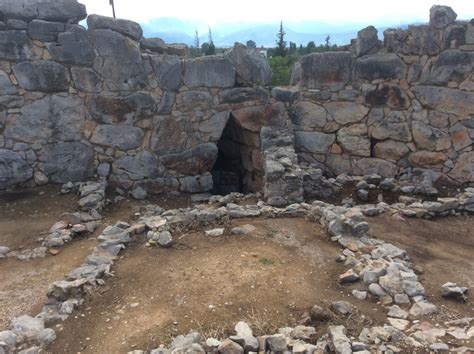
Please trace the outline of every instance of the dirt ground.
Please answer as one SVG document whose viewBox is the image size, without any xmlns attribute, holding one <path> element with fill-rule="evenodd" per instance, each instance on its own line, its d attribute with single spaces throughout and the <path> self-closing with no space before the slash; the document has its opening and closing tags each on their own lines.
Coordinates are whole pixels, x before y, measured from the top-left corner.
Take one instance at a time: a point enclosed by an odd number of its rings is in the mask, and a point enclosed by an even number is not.
<svg viewBox="0 0 474 354">
<path fill-rule="evenodd" d="M 35 259 L 28 261 L 21 261 L 13 258 L 0 260 L 0 331 L 6 328 L 10 320 L 17 315 L 26 314 L 34 315 L 40 311 L 49 285 L 55 281 L 62 280 L 65 274 L 80 265 L 96 244 L 95 238 L 106 225 L 114 223 L 119 220 L 128 221 L 139 208 L 150 202 L 125 199 L 108 206 L 104 213 L 104 218 L 95 233 L 84 238 L 76 239 L 61 249 L 58 255 L 54 257 L 48 254 L 44 259 Z M 50 228 L 58 219 L 62 213 L 77 211 L 78 196 L 73 193 L 64 195 L 60 193 L 60 186 L 52 185 L 31 190 L 23 190 L 0 194 L 0 245 L 9 247 L 13 250 L 19 250 L 41 246 L 38 238 L 46 236 Z M 187 206 L 187 198 L 154 198 L 155 202 L 164 207 Z"/>
<path fill-rule="evenodd" d="M 91 297 L 82 307 L 80 312 L 66 321 L 51 351 L 55 353 L 69 353 L 73 352 L 92 353 L 104 352 L 125 353 L 133 348 L 149 349 L 168 342 L 174 336 L 196 330 L 205 335 L 221 337 L 232 333 L 233 327 L 238 320 L 248 321 L 257 334 L 269 333 L 285 326 L 296 325 L 302 313 L 316 304 L 327 305 L 331 301 L 346 299 L 353 303 L 376 322 L 382 321 L 384 317 L 382 309 L 369 302 L 358 301 L 349 296 L 335 280 L 344 268 L 333 260 L 340 250 L 336 244 L 330 242 L 320 226 L 302 219 L 289 219 L 267 220 L 260 219 L 235 222 L 231 225 L 250 223 L 258 228 L 252 235 L 242 236 L 225 235 L 218 237 L 205 236 L 202 231 L 185 234 L 178 238 L 177 244 L 172 249 L 148 248 L 141 244 L 137 244 L 126 252 L 115 268 L 116 274 L 100 291 L 98 296 Z"/>
<path fill-rule="evenodd" d="M 434 220 L 416 219 L 407 218 L 406 221 L 400 221 L 388 215 L 368 219 L 372 235 L 392 243 L 406 250 L 412 261 L 416 266 L 421 266 L 423 270 L 420 278 L 426 290 L 428 299 L 445 311 L 441 312 L 440 319 L 448 319 L 452 317 L 474 317 L 474 303 L 471 299 L 468 303 L 461 303 L 444 299 L 440 294 L 440 286 L 447 282 L 456 282 L 460 285 L 471 288 L 470 298 L 473 298 L 472 292 L 474 288 L 474 217 L 453 217 L 439 218 Z"/>
</svg>

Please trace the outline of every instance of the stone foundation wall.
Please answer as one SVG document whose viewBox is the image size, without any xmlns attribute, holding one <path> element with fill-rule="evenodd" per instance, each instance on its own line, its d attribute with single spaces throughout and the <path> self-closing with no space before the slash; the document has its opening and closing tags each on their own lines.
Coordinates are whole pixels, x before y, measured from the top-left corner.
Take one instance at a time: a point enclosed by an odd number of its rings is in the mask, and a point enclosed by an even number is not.
<svg viewBox="0 0 474 354">
<path fill-rule="evenodd" d="M 269 83 L 271 72 L 266 61 L 239 44 L 223 56 L 186 59 L 186 45 L 166 45 L 161 39 L 145 39 L 138 23 L 93 15 L 87 18 L 88 30 L 77 24 L 87 16 L 85 7 L 75 1 L 6 0 L 0 3 L 0 190 L 16 187 L 84 180 L 98 176 L 108 178 L 111 183 L 123 189 L 143 188 L 152 193 L 171 191 L 198 192 L 211 190 L 213 185 L 210 173 L 218 154 L 216 143 L 220 139 L 231 112 L 237 123 L 254 132 L 258 131 L 271 110 L 269 92 L 258 87 Z"/>
<path fill-rule="evenodd" d="M 348 52 L 317 53 L 304 56 L 295 67 L 292 77 L 293 89 L 282 92 L 275 92 L 274 96 L 286 100 L 295 135 L 295 141 L 299 159 L 302 164 L 314 164 L 335 174 L 345 173 L 359 175 L 376 173 L 386 177 L 393 176 L 411 168 L 430 169 L 460 183 L 474 182 L 474 153 L 473 149 L 474 129 L 474 22 L 455 22 L 456 15 L 449 7 L 432 6 L 429 25 L 410 26 L 406 29 L 389 29 L 385 31 L 383 43 L 377 39 L 377 30 L 372 26 L 360 31 Z"/>
</svg>

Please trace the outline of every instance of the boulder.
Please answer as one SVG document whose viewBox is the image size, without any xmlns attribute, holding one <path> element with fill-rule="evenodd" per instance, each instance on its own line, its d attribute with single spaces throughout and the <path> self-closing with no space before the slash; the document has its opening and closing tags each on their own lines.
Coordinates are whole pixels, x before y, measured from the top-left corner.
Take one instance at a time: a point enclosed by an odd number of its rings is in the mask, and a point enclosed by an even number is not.
<svg viewBox="0 0 474 354">
<path fill-rule="evenodd" d="M 243 103 L 247 101 L 259 101 L 263 103 L 267 103 L 269 99 L 269 96 L 267 91 L 261 88 L 253 87 L 236 87 L 221 91 L 218 95 L 220 104 L 230 104 Z"/>
<path fill-rule="evenodd" d="M 303 56 L 300 60 L 298 65 L 295 65 L 293 75 L 298 82 L 300 87 L 310 89 L 316 89 L 336 91 L 342 89 L 351 80 L 353 61 L 353 56 L 348 52 L 329 52 L 325 53 L 314 53 Z"/>
<path fill-rule="evenodd" d="M 239 43 L 235 43 L 233 48 L 226 52 L 224 56 L 232 63 L 236 71 L 237 76 L 236 78 L 238 83 L 249 83 L 259 85 L 266 85 L 271 82 L 272 72 L 267 60 L 257 53 L 255 49 L 249 48 Z"/>
<path fill-rule="evenodd" d="M 63 63 L 74 65 L 83 65 L 92 66 L 95 58 L 95 52 L 90 40 L 90 38 L 86 30 L 78 26 L 74 26 L 69 31 L 59 34 L 56 43 L 48 43 L 47 46 L 49 52 L 54 60 Z M 82 68 L 72 68 L 78 70 Z"/>
<path fill-rule="evenodd" d="M 91 115 L 93 120 L 99 123 L 112 124 L 122 124 L 131 125 L 143 119 L 151 117 L 155 114 L 157 107 L 154 99 L 150 95 L 143 93 L 135 93 L 130 95 L 120 97 L 100 95 L 88 95 L 86 102 L 88 110 Z"/>
<path fill-rule="evenodd" d="M 377 174 L 383 177 L 387 178 L 394 177 L 396 174 L 398 169 L 396 165 L 388 161 L 383 160 L 376 158 L 360 158 L 362 159 L 354 160 L 352 165 L 354 174 L 359 175 Z"/>
<path fill-rule="evenodd" d="M 182 65 L 181 60 L 178 56 L 162 55 L 154 55 L 150 56 L 152 65 L 157 78 L 158 84 L 162 89 L 169 91 L 177 91 L 182 85 Z"/>
<path fill-rule="evenodd" d="M 145 150 L 140 152 L 134 156 L 125 156 L 118 159 L 113 163 L 112 169 L 112 173 L 116 175 L 120 175 L 132 180 L 141 180 L 147 178 L 153 178 L 158 177 L 159 168 L 158 167 L 158 162 L 155 156 L 146 150 Z"/>
<path fill-rule="evenodd" d="M 428 81 L 433 84 L 438 85 L 447 85 L 451 81 L 462 82 L 472 71 L 471 54 L 457 50 L 446 50 L 439 54 L 433 65 Z"/>
<path fill-rule="evenodd" d="M 404 91 L 397 85 L 385 84 L 381 87 L 367 92 L 365 96 L 365 103 L 372 106 L 381 107 L 387 106 L 393 109 L 406 109 L 410 104 L 408 97 Z"/>
<path fill-rule="evenodd" d="M 191 149 L 178 153 L 162 156 L 160 160 L 166 167 L 175 171 L 187 175 L 195 175 L 210 171 L 212 168 L 217 158 L 218 150 L 216 145 L 212 143 L 203 143 Z"/>
<path fill-rule="evenodd" d="M 83 181 L 93 176 L 94 172 L 94 150 L 90 147 L 79 142 L 66 142 L 49 145 L 45 149 L 41 165 L 45 173 L 53 183 L 66 183 L 70 181 L 74 182 L 79 181 Z"/>
<path fill-rule="evenodd" d="M 130 150 L 139 147 L 142 143 L 144 133 L 141 128 L 124 125 L 110 125 L 105 124 L 101 125 L 97 125 L 90 140 L 93 143 L 105 146 L 115 147 L 124 150 Z"/>
<path fill-rule="evenodd" d="M 43 20 L 52 22 L 77 23 L 87 17 L 86 7 L 75 0 L 64 0 L 59 2 L 55 0 L 3 0 L 0 4 L 0 14 L 4 14 L 5 18 L 12 19 L 23 20 L 28 22 L 35 19 Z"/>
<path fill-rule="evenodd" d="M 454 167 L 449 174 L 451 178 L 452 178 L 461 183 L 474 182 L 474 152 L 465 152 L 460 155 L 455 163 Z"/>
<path fill-rule="evenodd" d="M 462 116 L 467 116 L 474 113 L 474 105 L 471 104 L 474 102 L 474 92 L 467 92 L 455 89 L 442 87 L 426 86 L 414 86 L 412 90 L 416 97 L 423 105 L 436 111 L 454 114 Z"/>
<path fill-rule="evenodd" d="M 44 330 L 44 323 L 42 319 L 33 317 L 26 315 L 13 318 L 10 324 L 10 329 L 18 336 L 23 336 L 27 339 L 33 340 L 37 340 L 40 332 Z"/>
<path fill-rule="evenodd" d="M 140 41 L 140 45 L 143 50 L 148 50 L 156 53 L 163 54 L 167 51 L 167 46 L 164 41 L 160 38 L 144 38 Z"/>
<path fill-rule="evenodd" d="M 208 56 L 197 58 L 184 60 L 184 76 L 183 78 L 184 84 L 190 88 L 201 87 L 212 87 L 225 88 L 234 86 L 235 82 L 235 70 L 231 62 L 227 58 L 216 56 Z"/>
<path fill-rule="evenodd" d="M 403 61 L 395 54 L 380 53 L 382 54 L 377 54 L 369 55 L 359 58 L 355 61 L 354 74 L 354 79 L 361 79 L 370 81 L 378 79 L 401 79 L 405 78 L 406 72 L 406 66 Z"/>
<path fill-rule="evenodd" d="M 94 70 L 88 68 L 76 67 L 72 67 L 71 70 L 73 84 L 76 89 L 80 91 L 88 92 L 93 93 L 99 93 L 102 89 L 102 84 L 101 79 Z"/>
<path fill-rule="evenodd" d="M 167 46 L 166 53 L 170 55 L 175 55 L 181 57 L 187 57 L 188 55 L 188 48 L 186 44 L 179 44 L 173 43 L 175 44 L 168 44 Z"/>
<path fill-rule="evenodd" d="M 68 83 L 69 81 L 66 68 L 62 65 L 53 61 L 43 60 L 32 62 L 22 62 L 13 66 L 13 70 L 18 82 L 21 87 L 31 91 L 53 92 L 66 91 L 68 90 Z"/>
<path fill-rule="evenodd" d="M 378 32 L 376 28 L 372 26 L 368 26 L 357 33 L 357 38 L 353 42 L 351 46 L 351 52 L 357 57 L 363 56 L 372 52 L 376 51 L 380 48 L 381 44 L 378 38 Z"/>
<path fill-rule="evenodd" d="M 40 20 L 33 20 L 28 24 L 28 28 L 27 32 L 31 39 L 38 40 L 45 42 L 53 42 L 57 40 L 58 34 L 64 32 L 66 28 L 65 23 L 55 22 L 51 22 Z"/>
<path fill-rule="evenodd" d="M 409 159 L 410 164 L 416 167 L 423 167 L 427 168 L 436 166 L 440 168 L 443 166 L 444 161 L 446 161 L 447 157 L 444 153 L 440 152 L 422 151 L 418 151 L 410 154 Z"/>
<path fill-rule="evenodd" d="M 431 27 L 438 29 L 444 29 L 449 25 L 455 22 L 457 15 L 449 6 L 434 5 L 430 9 L 430 19 L 429 23 Z"/>
<path fill-rule="evenodd" d="M 337 140 L 341 147 L 351 155 L 369 157 L 371 150 L 371 143 L 367 135 L 367 126 L 364 124 L 353 124 L 355 125 L 346 126 L 338 130 L 337 135 Z"/>
<path fill-rule="evenodd" d="M 128 20 L 120 19 L 92 14 L 87 17 L 87 22 L 88 28 L 91 32 L 97 29 L 104 29 L 111 30 L 117 32 L 134 40 L 139 41 L 143 36 L 143 31 L 141 27 L 138 23 Z"/>
<path fill-rule="evenodd" d="M 392 139 L 398 141 L 407 142 L 411 141 L 411 135 L 407 117 L 403 111 L 392 111 L 379 123 L 369 130 L 369 135 L 374 138 L 379 140 Z"/>
<path fill-rule="evenodd" d="M 405 143 L 395 141 L 391 140 L 386 140 L 377 143 L 374 147 L 373 152 L 375 157 L 385 160 L 390 160 L 388 161 L 396 162 L 406 155 L 409 151 L 409 149 Z"/>
<path fill-rule="evenodd" d="M 288 112 L 291 120 L 293 124 L 303 128 L 318 129 L 322 129 L 326 125 L 327 119 L 327 115 L 326 110 L 322 107 L 313 103 L 306 101 L 300 101 L 294 105 L 289 108 Z"/>
<path fill-rule="evenodd" d="M 9 77 L 5 72 L 0 70 L 0 95 L 13 95 L 17 93 L 17 89 L 16 88 L 11 82 Z"/>
<path fill-rule="evenodd" d="M 33 170 L 25 160 L 17 153 L 10 150 L 0 149 L 0 190 L 7 189 L 21 184 L 30 180 L 33 176 Z"/>
<path fill-rule="evenodd" d="M 307 152 L 317 154 L 324 154 L 328 152 L 330 147 L 335 141 L 335 135 L 331 134 L 327 134 L 318 132 L 309 132 L 297 131 L 294 133 L 295 137 L 295 147 L 298 151 L 303 152 Z"/>
<path fill-rule="evenodd" d="M 430 126 L 419 121 L 412 121 L 412 133 L 413 139 L 416 145 L 419 150 L 440 151 L 448 149 L 451 147 L 451 139 L 450 135 L 446 133 L 441 130 Z"/>
<path fill-rule="evenodd" d="M 11 116 L 7 122 L 4 134 L 7 137 L 31 143 L 46 142 L 50 142 L 56 140 L 80 140 L 82 136 L 81 133 L 84 127 L 85 121 L 85 109 L 83 100 L 75 96 L 69 96 L 65 97 L 55 95 L 51 96 L 47 96 L 22 107 L 19 115 Z"/>
<path fill-rule="evenodd" d="M 334 102 L 330 102 L 323 105 L 327 110 L 329 115 L 338 123 L 342 125 L 359 122 L 367 115 L 369 109 L 363 105 L 353 102 L 339 101 Z"/>
</svg>

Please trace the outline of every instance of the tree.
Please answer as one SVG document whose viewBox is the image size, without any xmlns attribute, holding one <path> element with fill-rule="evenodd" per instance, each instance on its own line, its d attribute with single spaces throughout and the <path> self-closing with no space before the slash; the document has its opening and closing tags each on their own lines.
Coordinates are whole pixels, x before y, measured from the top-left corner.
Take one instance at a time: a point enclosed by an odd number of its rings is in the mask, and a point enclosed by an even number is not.
<svg viewBox="0 0 474 354">
<path fill-rule="evenodd" d="M 209 43 L 205 42 L 203 44 L 202 42 L 201 48 L 201 52 L 205 55 L 207 55 L 207 53 L 209 50 Z"/>
<path fill-rule="evenodd" d="M 246 42 L 246 46 L 249 48 L 256 49 L 257 47 L 255 41 L 251 40 L 249 40 Z"/>
<path fill-rule="evenodd" d="M 206 51 L 204 52 L 206 56 L 209 55 L 215 55 L 216 53 L 216 49 L 212 39 L 212 33 L 210 27 L 209 30 L 209 34 L 208 47 Z"/>
<path fill-rule="evenodd" d="M 292 55 L 296 53 L 297 48 L 296 43 L 290 41 L 289 50 L 289 55 Z"/>
<path fill-rule="evenodd" d="M 283 24 L 281 20 L 281 22 L 279 31 L 277 34 L 277 38 L 276 42 L 277 46 L 275 52 L 275 56 L 282 56 L 282 57 L 286 56 L 287 52 L 286 45 L 285 37 L 286 33 L 283 28 Z"/>
<path fill-rule="evenodd" d="M 312 53 L 316 51 L 316 46 L 314 41 L 309 41 L 311 42 L 308 42 L 307 46 L 306 50 L 307 48 L 307 53 Z"/>
<path fill-rule="evenodd" d="M 330 35 L 327 35 L 327 36 L 325 40 L 325 47 L 328 48 L 330 47 Z"/>
<path fill-rule="evenodd" d="M 200 54 L 200 45 L 199 34 L 197 28 L 195 28 L 194 44 L 193 48 L 194 46 L 193 51 L 194 51 L 193 55 L 195 56 L 199 56 Z"/>
</svg>

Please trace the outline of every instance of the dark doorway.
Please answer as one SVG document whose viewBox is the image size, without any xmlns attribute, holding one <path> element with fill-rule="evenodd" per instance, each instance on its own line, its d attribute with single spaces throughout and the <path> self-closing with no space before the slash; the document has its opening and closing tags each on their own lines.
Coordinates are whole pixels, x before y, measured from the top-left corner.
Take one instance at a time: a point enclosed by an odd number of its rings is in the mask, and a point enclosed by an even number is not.
<svg viewBox="0 0 474 354">
<path fill-rule="evenodd" d="M 262 157 L 260 149 L 260 136 L 259 132 L 250 131 L 242 127 L 237 119 L 231 114 L 229 120 L 217 145 L 219 150 L 217 159 L 212 170 L 214 185 L 213 193 L 223 195 L 233 192 L 237 192 L 246 193 L 259 191 L 263 189 L 263 172 Z"/>
</svg>

